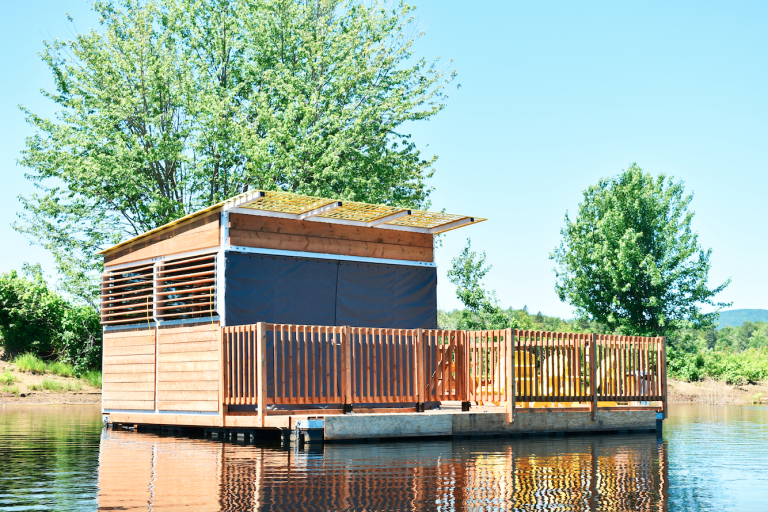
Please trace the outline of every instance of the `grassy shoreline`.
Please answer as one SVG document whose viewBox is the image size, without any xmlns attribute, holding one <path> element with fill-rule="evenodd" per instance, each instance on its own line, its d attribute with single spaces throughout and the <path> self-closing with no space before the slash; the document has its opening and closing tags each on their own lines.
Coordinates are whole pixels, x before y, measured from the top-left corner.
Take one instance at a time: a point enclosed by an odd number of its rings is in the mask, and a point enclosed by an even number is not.
<svg viewBox="0 0 768 512">
<path fill-rule="evenodd" d="M 91 371 L 77 376 L 72 366 L 64 363 L 44 361 L 30 354 L 25 354 L 15 358 L 11 361 L 0 361 L 0 403 L 5 404 L 21 403 L 36 404 L 98 404 L 101 399 L 101 372 Z"/>
</svg>

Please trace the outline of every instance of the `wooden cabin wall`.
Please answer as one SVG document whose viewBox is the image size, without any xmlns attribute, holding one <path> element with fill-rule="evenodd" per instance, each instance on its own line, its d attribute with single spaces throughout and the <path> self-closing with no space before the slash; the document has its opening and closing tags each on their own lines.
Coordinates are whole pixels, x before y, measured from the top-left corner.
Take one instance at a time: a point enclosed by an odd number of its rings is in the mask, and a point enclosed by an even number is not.
<svg viewBox="0 0 768 512">
<path fill-rule="evenodd" d="M 158 388 L 157 397 L 159 411 L 190 411 L 215 412 L 219 410 L 219 379 L 221 371 L 219 337 L 219 322 L 193 325 L 162 326 L 158 330 Z"/>
<path fill-rule="evenodd" d="M 229 217 L 230 238 L 229 243 L 235 246 L 332 254 L 340 255 L 430 262 L 434 261 L 433 246 L 433 236 L 429 234 L 377 228 L 370 228 L 311 221 L 304 221 L 231 213 Z"/>
<path fill-rule="evenodd" d="M 133 244 L 109 254 L 105 255 L 104 261 L 106 266 L 115 265 L 157 257 L 171 255 L 189 251 L 216 247 L 220 245 L 220 211 L 201 218 L 193 220 L 181 225 L 157 234 L 149 238 L 140 240 Z"/>
<path fill-rule="evenodd" d="M 155 390 L 155 328 L 144 328 L 122 331 L 108 331 L 103 334 L 103 382 L 102 397 L 104 409 L 131 410 L 154 410 Z"/>
</svg>

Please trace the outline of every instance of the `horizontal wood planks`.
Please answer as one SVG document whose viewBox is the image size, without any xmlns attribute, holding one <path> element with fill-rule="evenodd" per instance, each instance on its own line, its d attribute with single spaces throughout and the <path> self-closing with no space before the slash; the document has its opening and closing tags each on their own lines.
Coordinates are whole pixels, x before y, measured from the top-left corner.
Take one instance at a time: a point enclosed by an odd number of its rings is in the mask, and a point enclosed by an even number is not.
<svg viewBox="0 0 768 512">
<path fill-rule="evenodd" d="M 214 213 L 203 218 L 190 221 L 180 226 L 173 227 L 148 238 L 140 240 L 128 246 L 105 255 L 104 261 L 107 268 L 111 266 L 161 256 L 165 256 L 190 251 L 220 246 L 220 213 Z"/>
<path fill-rule="evenodd" d="M 254 216 L 232 213 L 230 217 L 230 244 L 236 246 L 354 256 L 429 262 L 433 261 L 433 246 L 432 235 L 402 231 L 317 222 Z"/>
<path fill-rule="evenodd" d="M 104 408 L 110 410 L 154 410 L 155 390 L 155 328 L 105 332 L 103 340 L 103 385 L 102 398 Z"/>
<path fill-rule="evenodd" d="M 219 410 L 218 386 L 220 367 L 218 346 L 219 324 L 208 322 L 192 326 L 168 326 L 158 328 L 157 363 L 158 367 L 157 392 L 158 410 L 165 411 L 215 412 Z"/>
</svg>

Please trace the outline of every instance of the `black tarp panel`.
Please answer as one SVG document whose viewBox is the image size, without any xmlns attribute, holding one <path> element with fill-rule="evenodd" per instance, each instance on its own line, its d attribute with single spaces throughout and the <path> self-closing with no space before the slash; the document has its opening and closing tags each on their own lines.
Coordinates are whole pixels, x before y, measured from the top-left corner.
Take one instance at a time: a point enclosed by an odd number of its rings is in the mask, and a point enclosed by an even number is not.
<svg viewBox="0 0 768 512">
<path fill-rule="evenodd" d="M 347 325 L 359 327 L 406 327 L 395 324 L 394 297 L 396 271 L 391 266 L 363 264 L 340 262 L 339 267 L 338 288 L 336 302 L 336 317 L 337 325 Z"/>
<path fill-rule="evenodd" d="M 421 328 L 437 329 L 437 304 L 436 300 L 437 274 L 435 268 L 426 268 L 403 266 L 395 266 L 396 271 L 394 296 L 395 328 L 405 328 L 415 325 Z"/>
<path fill-rule="evenodd" d="M 227 252 L 226 257 L 225 282 L 225 316 L 227 325 L 246 325 L 263 321 L 271 323 L 309 325 L 335 325 L 336 282 L 338 270 L 337 262 L 333 261 L 298 258 L 288 258 Z"/>
<path fill-rule="evenodd" d="M 244 325 L 259 322 L 306 325 L 349 325 L 357 327 L 407 328 L 437 328 L 436 268 L 375 264 L 305 258 L 295 258 L 228 252 L 226 256 L 225 283 L 225 321 L 227 325 Z"/>
</svg>

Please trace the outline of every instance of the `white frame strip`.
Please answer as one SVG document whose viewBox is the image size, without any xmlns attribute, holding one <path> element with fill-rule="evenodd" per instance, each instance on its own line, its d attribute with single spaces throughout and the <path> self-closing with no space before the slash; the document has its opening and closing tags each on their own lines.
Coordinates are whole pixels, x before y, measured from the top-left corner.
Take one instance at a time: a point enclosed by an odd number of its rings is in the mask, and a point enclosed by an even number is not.
<svg viewBox="0 0 768 512">
<path fill-rule="evenodd" d="M 277 256 L 298 257 L 303 258 L 348 261 L 368 263 L 399 265 L 433 268 L 437 266 L 435 262 L 427 262 L 366 257 L 307 252 L 271 249 L 266 249 L 227 245 L 223 250 L 228 251 L 246 253 L 261 254 Z"/>
</svg>

